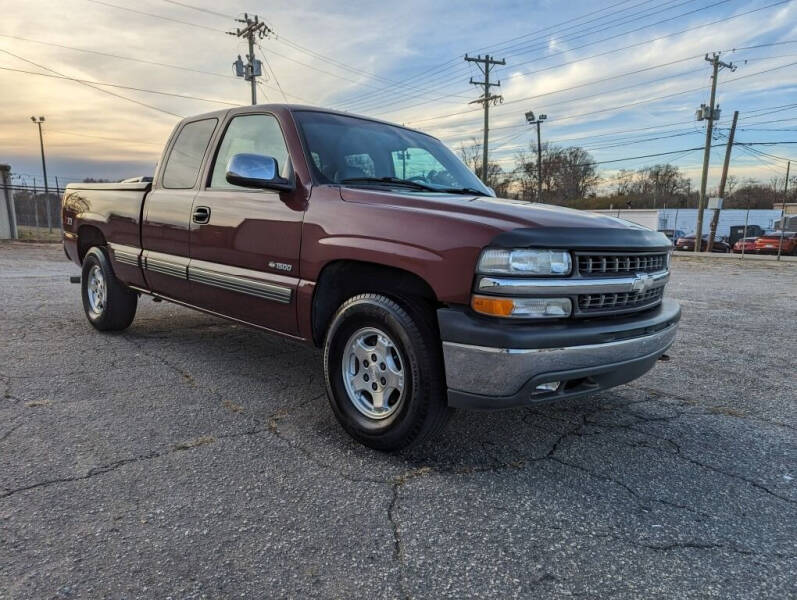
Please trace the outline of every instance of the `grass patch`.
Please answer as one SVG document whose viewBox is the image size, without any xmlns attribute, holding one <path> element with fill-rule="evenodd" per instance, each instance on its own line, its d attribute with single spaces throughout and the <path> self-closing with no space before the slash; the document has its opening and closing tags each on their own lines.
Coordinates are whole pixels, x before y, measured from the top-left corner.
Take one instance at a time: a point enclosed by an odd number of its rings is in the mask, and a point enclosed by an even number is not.
<svg viewBox="0 0 797 600">
<path fill-rule="evenodd" d="M 18 236 L 18 241 L 29 242 L 49 242 L 54 243 L 62 241 L 62 230 L 58 227 L 54 227 L 52 232 L 48 231 L 47 227 L 17 226 Z"/>
<path fill-rule="evenodd" d="M 232 412 L 237 413 L 243 412 L 244 407 L 233 402 L 229 400 L 223 400 L 223 406 Z"/>
<path fill-rule="evenodd" d="M 708 409 L 710 413 L 742 418 L 747 416 L 747 413 L 741 410 L 730 407 L 718 406 L 713 406 Z"/>
<path fill-rule="evenodd" d="M 42 400 L 37 400 L 26 402 L 25 405 L 27 407 L 33 407 L 46 406 L 50 404 L 49 400 L 44 399 Z"/>
<path fill-rule="evenodd" d="M 210 444 L 215 442 L 217 440 L 212 436 L 203 436 L 190 440 L 182 442 L 175 444 L 174 449 L 180 451 L 187 450 L 204 445 Z"/>
</svg>

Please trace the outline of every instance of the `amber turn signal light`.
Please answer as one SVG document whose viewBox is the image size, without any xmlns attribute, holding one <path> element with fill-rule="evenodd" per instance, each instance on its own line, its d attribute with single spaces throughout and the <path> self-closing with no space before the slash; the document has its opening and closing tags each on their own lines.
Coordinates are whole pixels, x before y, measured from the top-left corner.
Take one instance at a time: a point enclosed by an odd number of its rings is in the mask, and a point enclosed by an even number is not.
<svg viewBox="0 0 797 600">
<path fill-rule="evenodd" d="M 473 310 L 481 314 L 500 317 L 546 319 L 568 317 L 572 312 L 572 301 L 568 298 L 511 298 L 474 295 L 471 301 L 471 306 Z"/>
<path fill-rule="evenodd" d="M 501 316 L 505 317 L 512 314 L 514 307 L 514 303 L 512 299 L 502 298 L 493 298 L 481 296 L 473 296 L 471 303 L 473 310 L 479 313 L 495 316 Z"/>
</svg>

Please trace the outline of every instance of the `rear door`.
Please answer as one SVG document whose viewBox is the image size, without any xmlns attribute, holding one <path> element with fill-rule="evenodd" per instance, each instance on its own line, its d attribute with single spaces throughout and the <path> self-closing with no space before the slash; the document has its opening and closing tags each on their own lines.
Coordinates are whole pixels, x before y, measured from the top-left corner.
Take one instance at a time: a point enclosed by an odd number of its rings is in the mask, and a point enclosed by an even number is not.
<svg viewBox="0 0 797 600">
<path fill-rule="evenodd" d="M 297 332 L 296 307 L 296 291 L 299 279 L 299 254 L 304 206 L 299 188 L 290 192 L 244 188 L 226 182 L 226 167 L 233 154 L 251 153 L 275 157 L 282 176 L 289 177 L 292 169 L 283 131 L 277 118 L 269 112 L 232 115 L 228 120 L 202 187 L 194 199 L 193 215 L 202 217 L 192 222 L 190 239 L 191 257 L 189 276 L 192 282 L 193 303 L 205 309 L 284 333 L 293 334 Z"/>
<path fill-rule="evenodd" d="M 144 273 L 148 286 L 151 290 L 167 297 L 186 302 L 190 301 L 190 286 L 187 276 L 189 258 L 190 230 L 192 204 L 199 185 L 199 174 L 213 134 L 218 122 L 217 118 L 206 118 L 198 120 L 185 122 L 173 138 L 163 166 L 153 189 L 146 198 L 141 231 Z"/>
</svg>

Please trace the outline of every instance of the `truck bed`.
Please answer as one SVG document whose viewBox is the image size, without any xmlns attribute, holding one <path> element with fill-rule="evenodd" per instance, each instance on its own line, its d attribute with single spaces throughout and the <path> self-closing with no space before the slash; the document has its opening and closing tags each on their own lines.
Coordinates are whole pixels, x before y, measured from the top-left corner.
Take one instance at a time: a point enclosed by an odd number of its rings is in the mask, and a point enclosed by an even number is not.
<svg viewBox="0 0 797 600">
<path fill-rule="evenodd" d="M 68 257 L 77 262 L 81 262 L 77 245 L 79 230 L 85 227 L 91 228 L 94 236 L 101 235 L 103 239 L 109 242 L 137 249 L 141 248 L 140 229 L 144 201 L 152 186 L 151 182 L 138 182 L 134 183 L 71 183 L 66 188 L 63 200 L 63 222 L 65 246 Z"/>
</svg>

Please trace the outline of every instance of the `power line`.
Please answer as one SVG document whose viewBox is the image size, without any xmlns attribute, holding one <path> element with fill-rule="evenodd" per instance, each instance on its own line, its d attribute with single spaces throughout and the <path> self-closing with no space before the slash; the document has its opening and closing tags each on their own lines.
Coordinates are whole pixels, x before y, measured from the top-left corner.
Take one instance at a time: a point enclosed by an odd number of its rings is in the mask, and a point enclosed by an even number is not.
<svg viewBox="0 0 797 600">
<path fill-rule="evenodd" d="M 0 33 L 0 37 L 4 37 L 17 40 L 70 50 L 134 62 L 189 72 L 193 73 L 202 74 L 232 80 L 237 78 L 233 75 L 198 69 L 135 57 L 70 46 L 62 44 L 47 42 L 24 37 Z M 288 95 L 304 102 L 312 103 L 312 102 L 294 94 L 288 94 Z M 262 81 L 257 84 L 276 91 L 281 91 L 274 87 L 265 85 Z"/>
<path fill-rule="evenodd" d="M 703 87 L 696 87 L 672 93 L 610 107 L 555 118 L 556 123 L 563 121 L 585 116 L 614 111 L 674 97 L 697 91 L 702 91 Z M 726 84 L 750 77 L 756 76 L 792 66 L 797 65 L 797 61 L 756 72 L 743 75 L 726 80 Z M 494 130 L 507 129 L 516 129 L 525 125 L 510 125 L 506 126 L 493 127 Z"/>
<path fill-rule="evenodd" d="M 570 60 L 531 71 L 523 72 L 516 72 L 508 76 L 508 78 L 524 77 L 563 67 L 616 53 L 625 50 L 638 47 L 688 32 L 740 18 L 744 16 L 787 3 L 792 0 L 780 0 L 771 4 L 705 23 L 697 25 L 630 44 L 590 55 L 582 58 Z M 624 32 L 619 34 L 598 40 L 560 52 L 544 56 L 544 60 L 556 55 L 568 53 L 624 35 L 631 32 Z M 765 47 L 763 44 L 753 47 Z M 795 43 L 793 40 L 785 43 Z M 515 65 L 519 66 L 528 62 Z"/>
<path fill-rule="evenodd" d="M 326 56 L 299 44 L 276 32 L 269 27 L 272 38 L 317 59 L 341 69 L 374 79 L 380 80 L 392 86 L 399 85 L 399 83 L 377 74 L 360 69 Z M 362 83 L 316 67 L 280 53 L 270 50 L 274 55 L 293 62 L 310 69 L 357 84 Z M 165 2 L 186 8 L 225 18 L 235 18 L 231 15 L 228 15 L 186 3 L 173 0 L 162 0 Z M 172 19 L 151 13 L 140 13 L 149 16 L 160 18 Z M 196 24 L 175 20 L 180 23 L 196 26 Z M 415 86 L 411 87 L 424 93 L 424 89 Z M 280 93 L 285 95 L 284 91 L 280 88 Z M 265 54 L 265 52 L 261 47 L 261 51 Z M 269 67 L 273 73 L 273 68 Z"/>
<path fill-rule="evenodd" d="M 614 35 L 597 40 L 592 41 L 582 45 L 545 55 L 543 59 L 546 60 L 555 56 L 571 53 L 576 50 L 590 46 L 635 32 L 658 24 L 676 19 L 692 13 L 708 9 L 720 4 L 726 3 L 732 0 L 720 0 L 714 4 L 697 9 L 666 19 L 658 21 L 632 30 L 624 31 Z M 571 61 L 539 70 L 534 72 L 543 71 L 575 62 L 579 62 L 586 59 L 579 59 L 581 60 Z M 694 29 L 694 27 L 671 34 L 668 34 L 661 37 L 669 37 L 673 35 Z M 529 74 L 531 73 L 514 73 L 508 77 L 513 78 Z M 515 64 L 516 67 L 535 62 L 531 60 Z M 453 76 L 446 81 L 454 81 Z M 791 0 L 782 0 L 779 3 L 787 2 Z M 613 52 L 600 53 L 597 56 Z M 706 25 L 702 25 L 697 28 L 705 26 Z M 396 100 L 394 103 L 402 100 Z"/>
<path fill-rule="evenodd" d="M 48 71 L 66 79 L 68 79 L 80 84 L 91 88 L 97 91 L 143 106 L 174 117 L 183 118 L 181 115 L 165 110 L 153 105 L 148 104 L 96 86 L 86 81 L 82 81 L 72 77 L 67 76 L 55 70 L 10 52 L 10 51 L 1 48 L 0 51 L 22 61 Z"/>
<path fill-rule="evenodd" d="M 537 98 L 587 86 L 653 69 L 661 67 L 667 66 L 688 60 L 692 60 L 703 55 L 702 54 L 664 64 L 628 72 L 615 76 L 605 78 L 545 93 L 516 99 L 504 102 L 503 104 L 508 105 L 520 103 Z M 411 121 L 408 123 L 413 124 L 475 112 L 475 110 L 467 110 Z M 618 88 L 614 88 L 606 92 L 611 93 L 646 85 L 650 85 L 651 82 L 644 81 Z M 688 71 L 678 73 L 670 76 L 656 78 L 657 82 L 676 77 L 680 77 L 698 72 L 695 68 Z M 558 103 L 557 106 L 574 102 L 593 97 L 593 95 L 588 95 L 571 99 Z"/>
<path fill-rule="evenodd" d="M 171 4 L 190 9 L 212 15 L 221 17 L 227 19 L 232 18 L 236 16 L 217 12 L 210 9 L 205 8 L 192 5 L 182 2 L 175 0 L 161 0 L 170 4 Z"/>
<path fill-rule="evenodd" d="M 94 50 L 75 47 L 57 43 L 47 42 L 19 36 L 0 33 L 0 37 L 12 39 L 75 51 L 129 61 L 158 66 L 179 70 L 213 76 L 233 80 L 236 78 L 232 75 L 209 71 L 139 58 Z"/>
<path fill-rule="evenodd" d="M 50 128 L 49 131 L 55 133 L 60 133 L 66 135 L 97 139 L 113 141 L 118 141 L 143 145 L 158 146 L 156 147 L 162 148 L 162 144 L 149 141 L 139 141 L 126 138 L 103 136 L 96 135 Z"/>
<path fill-rule="evenodd" d="M 665 135 L 657 135 L 652 137 L 634 138 L 620 138 L 609 140 L 605 140 L 602 145 L 594 146 L 584 146 L 583 149 L 589 151 L 593 151 L 638 144 L 647 142 L 686 136 L 701 133 L 692 129 L 686 131 L 682 130 L 677 130 L 660 132 Z M 572 139 L 555 139 L 548 142 L 553 145 L 561 145 L 563 142 L 572 141 Z M 502 151 L 513 149 L 525 148 L 525 145 L 508 146 L 502 145 Z"/>
<path fill-rule="evenodd" d="M 581 27 L 587 23 L 603 18 L 624 12 L 627 8 L 604 16 L 597 19 L 590 20 L 585 23 L 576 24 L 572 24 L 572 20 L 569 20 L 552 25 L 538 30 L 530 34 L 525 35 L 534 35 L 546 31 L 552 30 L 562 26 L 569 23 L 570 25 L 559 31 L 554 33 L 559 34 L 570 29 Z M 620 4 L 624 4 L 627 2 L 619 2 L 619 3 L 602 8 L 597 11 L 593 11 L 593 13 L 586 13 L 588 14 L 581 17 L 577 17 L 576 20 L 603 10 L 616 6 Z M 452 75 L 447 81 L 453 81 L 454 79 L 459 77 L 459 75 Z M 428 74 L 430 76 L 440 71 L 440 69 L 438 68 Z M 636 5 L 634 7 L 639 5 L 647 3 L 652 0 L 644 0 L 646 1 Z M 351 109 L 352 103 L 351 101 L 345 105 Z M 366 94 L 365 100 L 368 100 L 368 96 L 373 96 L 374 93 L 370 94 Z M 406 97 L 400 100 L 397 100 L 391 103 L 392 104 L 399 101 L 403 101 L 407 99 Z M 355 104 L 359 103 L 364 98 L 361 98 L 354 102 Z M 387 90 L 393 95 L 395 94 L 393 89 Z M 610 22 L 603 25 L 603 27 L 613 24 Z M 540 36 L 536 39 L 541 39 L 546 36 Z M 423 75 L 420 77 L 425 77 L 428 75 Z M 362 108 L 358 108 L 358 110 L 362 110 Z M 458 59 L 453 59 L 454 62 Z M 444 66 L 448 64 L 446 62 Z M 373 102 L 373 100 L 370 101 Z"/>
<path fill-rule="evenodd" d="M 19 73 L 72 81 L 80 83 L 111 87 L 154 94 L 193 100 L 238 107 L 242 104 L 222 100 L 205 98 L 196 96 L 143 88 L 112 83 L 89 80 L 47 73 L 42 73 L 8 67 L 0 66 L 0 70 Z M 0 51 L 5 52 L 1 48 Z"/>
<path fill-rule="evenodd" d="M 227 31 L 203 25 L 148 12 L 143 11 L 115 4 L 101 0 L 85 0 L 92 3 L 109 7 L 141 15 L 181 24 L 218 33 L 225 33 Z"/>
<path fill-rule="evenodd" d="M 283 35 L 273 31 L 273 27 L 268 27 L 272 30 L 273 38 L 304 53 L 342 69 L 359 74 L 382 80 L 395 86 L 396 83 L 377 74 L 369 72 L 333 59 L 295 42 Z M 221 13 L 206 8 L 193 5 L 175 0 L 162 0 L 162 1 L 185 8 L 228 19 L 232 18 L 236 18 L 234 15 Z"/>
<path fill-rule="evenodd" d="M 477 51 L 505 51 L 506 49 L 501 47 L 517 40 L 537 35 L 543 32 L 551 30 L 563 25 L 569 24 L 582 19 L 627 3 L 632 0 L 623 0 L 607 6 L 606 6 L 572 19 L 568 19 L 553 25 L 541 28 L 529 33 L 520 35 L 513 38 L 477 49 Z M 564 31 L 573 27 L 580 26 L 623 12 L 630 7 L 627 7 L 604 16 L 595 18 L 582 23 L 565 28 Z M 629 8 L 633 8 L 650 2 L 647 0 Z"/>
<path fill-rule="evenodd" d="M 257 45 L 258 49 L 259 49 L 268 69 L 272 76 L 279 90 L 282 95 L 285 102 L 289 101 L 288 100 L 286 94 L 283 89 L 271 65 L 269 60 L 260 43 L 258 41 Z"/>
</svg>

